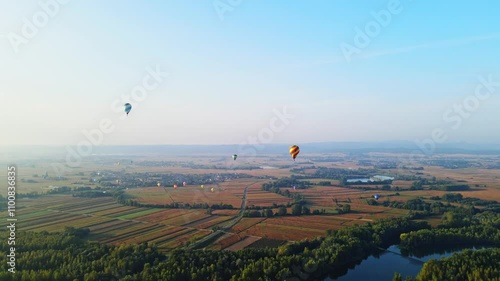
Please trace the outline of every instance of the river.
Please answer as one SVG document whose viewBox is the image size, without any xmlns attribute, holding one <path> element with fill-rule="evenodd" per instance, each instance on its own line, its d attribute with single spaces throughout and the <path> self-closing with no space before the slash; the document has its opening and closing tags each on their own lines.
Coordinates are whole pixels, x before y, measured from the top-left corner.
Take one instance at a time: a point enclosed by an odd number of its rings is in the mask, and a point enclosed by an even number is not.
<svg viewBox="0 0 500 281">
<path fill-rule="evenodd" d="M 444 252 L 427 255 L 423 257 L 407 256 L 400 255 L 400 250 L 397 245 L 393 245 L 377 256 L 373 255 L 362 261 L 361 263 L 350 268 L 341 276 L 334 279 L 326 278 L 325 281 L 391 281 L 395 272 L 399 272 L 402 276 L 404 281 L 406 276 L 416 276 L 425 262 L 431 259 L 438 259 L 450 256 L 455 252 L 459 252 L 465 248 L 457 249 Z"/>
</svg>

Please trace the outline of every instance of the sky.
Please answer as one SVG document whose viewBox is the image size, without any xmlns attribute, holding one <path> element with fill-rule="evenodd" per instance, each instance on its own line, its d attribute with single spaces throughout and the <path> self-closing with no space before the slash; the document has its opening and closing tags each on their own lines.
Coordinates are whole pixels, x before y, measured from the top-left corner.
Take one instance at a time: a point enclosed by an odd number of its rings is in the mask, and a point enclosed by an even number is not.
<svg viewBox="0 0 500 281">
<path fill-rule="evenodd" d="M 163 1 L 34 0 L 16 1 L 0 0 L 0 98 L 3 106 L 0 112 L 0 145 L 75 145 L 85 140 L 102 145 L 288 143 L 297 144 L 307 142 L 408 140 L 414 141 L 500 143 L 500 26 L 498 1 L 342 0 L 305 1 L 289 0 L 262 1 L 236 0 L 197 1 L 193 0 Z M 122 107 L 127 101 L 133 105 L 132 111 L 126 116 Z"/>
</svg>

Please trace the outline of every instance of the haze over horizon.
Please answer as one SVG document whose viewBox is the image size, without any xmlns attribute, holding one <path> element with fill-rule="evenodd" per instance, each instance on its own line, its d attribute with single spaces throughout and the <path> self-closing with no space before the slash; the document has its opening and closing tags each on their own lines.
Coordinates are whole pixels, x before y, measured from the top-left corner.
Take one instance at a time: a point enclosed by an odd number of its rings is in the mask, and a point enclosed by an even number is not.
<svg viewBox="0 0 500 281">
<path fill-rule="evenodd" d="M 0 98 L 4 105 L 0 113 L 0 145 L 75 145 L 101 129 L 110 131 L 102 133 L 102 145 L 223 144 L 259 143 L 364 142 L 403 140 L 445 139 L 444 143 L 500 143 L 500 57 L 496 55 L 500 47 L 500 24 L 497 13 L 500 1 L 453 2 L 411 1 L 318 1 L 313 4 L 299 1 L 253 2 L 245 0 L 223 12 L 213 5 L 228 1 L 151 1 L 147 2 L 101 1 L 69 1 L 54 8 L 44 8 L 39 3 L 60 3 L 48 0 L 33 1 L 19 2 L 1 1 L 0 6 Z M 37 28 L 32 38 L 26 37 L 27 26 L 44 13 L 49 9 L 47 24 Z M 132 102 L 132 112 L 126 117 L 122 107 L 125 102 Z M 369 36 L 364 33 L 375 26 L 379 27 Z M 139 94 L 139 87 L 150 88 Z"/>
</svg>

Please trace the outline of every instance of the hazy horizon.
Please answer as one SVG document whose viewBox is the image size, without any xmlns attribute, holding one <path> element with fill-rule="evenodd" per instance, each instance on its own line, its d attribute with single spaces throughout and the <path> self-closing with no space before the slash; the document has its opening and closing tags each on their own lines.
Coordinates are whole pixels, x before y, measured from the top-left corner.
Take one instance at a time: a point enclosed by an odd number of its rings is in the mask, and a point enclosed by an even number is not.
<svg viewBox="0 0 500 281">
<path fill-rule="evenodd" d="M 76 145 L 86 141 L 100 145 L 151 145 L 294 144 L 320 142 L 385 142 L 392 140 L 422 141 L 431 140 L 437 145 L 445 143 L 500 143 L 500 70 L 500 59 L 496 54 L 500 47 L 499 1 L 459 2 L 403 1 L 318 1 L 313 3 L 296 1 L 257 2 L 241 1 L 223 11 L 216 1 L 197 2 L 177 1 L 121 2 L 115 1 L 34 1 L 0 2 L 0 96 L 4 106 L 0 113 L 1 145 Z M 126 117 L 122 105 L 128 101 L 134 107 Z"/>
</svg>

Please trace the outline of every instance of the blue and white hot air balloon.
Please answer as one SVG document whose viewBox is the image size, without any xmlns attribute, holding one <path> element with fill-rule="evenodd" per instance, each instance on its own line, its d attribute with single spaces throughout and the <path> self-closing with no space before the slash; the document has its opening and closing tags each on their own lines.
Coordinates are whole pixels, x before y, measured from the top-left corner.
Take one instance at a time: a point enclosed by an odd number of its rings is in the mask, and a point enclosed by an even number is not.
<svg viewBox="0 0 500 281">
<path fill-rule="evenodd" d="M 130 103 L 127 103 L 123 105 L 125 106 L 124 110 L 126 113 L 128 117 L 129 112 L 131 111 L 132 107 Z"/>
</svg>

